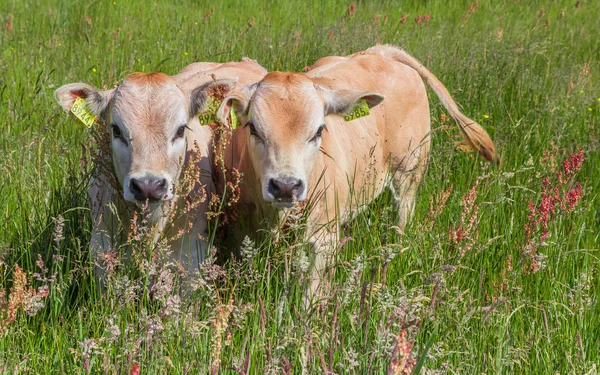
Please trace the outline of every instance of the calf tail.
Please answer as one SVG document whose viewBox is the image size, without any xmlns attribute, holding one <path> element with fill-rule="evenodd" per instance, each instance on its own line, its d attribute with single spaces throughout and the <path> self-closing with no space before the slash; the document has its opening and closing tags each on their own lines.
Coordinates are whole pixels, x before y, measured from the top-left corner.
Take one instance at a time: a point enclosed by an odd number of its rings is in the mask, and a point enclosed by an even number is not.
<svg viewBox="0 0 600 375">
<path fill-rule="evenodd" d="M 374 46 L 367 51 L 371 52 L 375 52 L 387 58 L 404 64 L 415 70 L 428 84 L 438 97 L 451 116 L 458 124 L 462 134 L 467 143 L 485 159 L 496 164 L 500 164 L 500 159 L 495 150 L 494 144 L 484 128 L 477 123 L 460 112 L 455 102 L 443 84 L 438 80 L 436 76 L 425 67 L 416 59 L 401 49 L 390 45 Z"/>
</svg>

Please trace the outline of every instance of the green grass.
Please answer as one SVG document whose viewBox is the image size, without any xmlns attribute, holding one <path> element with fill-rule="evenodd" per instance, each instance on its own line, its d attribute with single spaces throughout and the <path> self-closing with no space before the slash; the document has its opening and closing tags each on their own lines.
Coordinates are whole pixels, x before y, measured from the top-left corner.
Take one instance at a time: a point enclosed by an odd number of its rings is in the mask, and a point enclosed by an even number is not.
<svg viewBox="0 0 600 375">
<path fill-rule="evenodd" d="M 222 337 L 221 374 L 231 374 L 249 358 L 249 373 L 283 373 L 288 360 L 293 373 L 324 373 L 323 366 L 337 374 L 386 374 L 396 336 L 405 330 L 416 361 L 422 360 L 421 373 L 595 374 L 600 360 L 600 220 L 599 120 L 600 102 L 600 4 L 594 1 L 481 1 L 472 13 L 468 1 L 358 2 L 355 14 L 347 15 L 351 3 L 231 1 L 210 3 L 183 0 L 150 2 L 100 1 L 95 2 L 10 0 L 0 3 L 0 245 L 0 287 L 10 293 L 17 263 L 25 271 L 33 288 L 42 285 L 33 276 L 39 254 L 55 278 L 43 308 L 32 317 L 21 311 L 0 334 L 0 373 L 126 373 L 138 362 L 142 373 L 207 373 Z M 339 252 L 332 284 L 337 293 L 315 309 L 306 312 L 301 301 L 306 275 L 302 270 L 300 245 L 294 233 L 282 233 L 282 241 L 256 240 L 257 255 L 225 268 L 226 275 L 181 301 L 178 312 L 164 313 L 165 300 L 151 300 L 143 289 L 132 302 L 120 295 L 125 285 L 102 297 L 90 274 L 88 247 L 90 224 L 85 191 L 89 172 L 80 166 L 83 145 L 91 142 L 85 131 L 63 113 L 52 97 L 55 88 L 74 81 L 109 87 L 131 72 L 158 70 L 172 74 L 194 61 L 231 61 L 249 55 L 270 70 L 299 70 L 323 56 L 357 52 L 378 42 L 398 45 L 419 59 L 444 82 L 466 115 L 480 122 L 492 136 L 503 159 L 498 169 L 457 148 L 458 130 L 442 122 L 443 107 L 430 93 L 434 131 L 432 159 L 418 199 L 415 217 L 403 235 L 391 228 L 397 219 L 386 194 L 345 227 L 344 235 L 353 238 Z M 583 169 L 574 177 L 586 193 L 573 212 L 561 212 L 549 222 L 549 237 L 537 252 L 546 256 L 542 270 L 528 275 L 521 265 L 529 201 L 540 203 L 543 178 L 553 176 L 551 155 L 557 166 L 580 146 L 584 154 Z M 449 233 L 461 222 L 461 199 L 478 179 L 478 222 L 473 247 L 462 254 L 466 241 L 453 245 Z M 430 200 L 452 186 L 446 205 L 430 228 Z M 64 217 L 63 241 L 54 241 L 52 218 Z M 232 311 L 220 335 L 217 323 L 230 302 Z M 430 21 L 417 25 L 416 16 L 430 14 Z M 0 322 L 6 318 L 6 306 L 0 302 Z"/>
</svg>

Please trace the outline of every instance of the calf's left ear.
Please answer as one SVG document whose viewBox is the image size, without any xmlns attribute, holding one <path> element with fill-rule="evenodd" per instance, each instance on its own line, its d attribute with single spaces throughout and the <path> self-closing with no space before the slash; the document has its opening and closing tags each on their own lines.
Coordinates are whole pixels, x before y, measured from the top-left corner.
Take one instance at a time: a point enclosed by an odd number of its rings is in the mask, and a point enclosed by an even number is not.
<svg viewBox="0 0 600 375">
<path fill-rule="evenodd" d="M 228 120 L 230 116 L 231 111 L 233 111 L 237 118 L 241 119 L 244 123 L 247 119 L 249 102 L 257 88 L 258 83 L 252 83 L 240 89 L 232 91 L 223 101 L 218 110 L 217 115 L 217 119 L 224 124 L 228 124 Z M 232 122 L 232 128 L 234 125 Z"/>
<path fill-rule="evenodd" d="M 190 117 L 194 117 L 200 113 L 211 110 L 214 114 L 216 112 L 220 103 L 236 86 L 238 79 L 236 78 L 226 78 L 224 79 L 217 79 L 204 84 L 194 89 L 190 95 L 190 106 L 189 113 Z"/>
<path fill-rule="evenodd" d="M 334 114 L 341 114 L 349 112 L 360 105 L 361 100 L 365 100 L 369 108 L 376 106 L 384 100 L 384 96 L 379 94 L 360 90 L 331 90 L 318 87 L 318 91 L 321 91 L 325 104 L 325 115 Z"/>
</svg>

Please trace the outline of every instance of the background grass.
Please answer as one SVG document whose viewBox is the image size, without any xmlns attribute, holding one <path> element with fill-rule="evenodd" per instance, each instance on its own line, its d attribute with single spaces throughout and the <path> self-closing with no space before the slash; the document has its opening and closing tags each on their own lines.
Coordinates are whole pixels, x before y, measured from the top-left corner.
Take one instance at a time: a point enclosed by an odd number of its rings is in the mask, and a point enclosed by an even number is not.
<svg viewBox="0 0 600 375">
<path fill-rule="evenodd" d="M 151 2 L 48 0 L 10 0 L 0 3 L 0 253 L 0 287 L 10 293 L 17 264 L 24 269 L 33 288 L 44 284 L 33 277 L 39 255 L 56 279 L 42 309 L 34 317 L 21 312 L 0 334 L 0 373 L 126 373 L 138 362 L 142 373 L 206 373 L 221 357 L 220 373 L 259 373 L 373 373 L 386 373 L 399 334 L 406 333 L 406 358 L 423 360 L 422 373 L 596 373 L 600 357 L 600 310 L 598 306 L 600 251 L 598 115 L 600 108 L 600 4 L 596 1 L 401 1 L 356 2 L 356 11 L 350 12 L 351 3 L 335 1 L 270 2 L 250 0 L 213 3 L 180 0 Z M 63 113 L 51 95 L 58 86 L 78 81 L 109 87 L 133 71 L 161 71 L 172 74 L 194 61 L 231 61 L 249 55 L 270 70 L 299 70 L 325 55 L 353 53 L 377 43 L 393 43 L 416 56 L 443 81 L 466 114 L 480 122 L 491 134 L 502 157 L 502 167 L 494 168 L 457 148 L 458 134 L 435 97 L 431 95 L 434 146 L 429 169 L 420 193 L 415 218 L 404 235 L 397 232 L 390 197 L 384 195 L 345 228 L 344 235 L 353 238 L 340 249 L 332 285 L 336 293 L 310 312 L 302 307 L 303 273 L 301 247 L 293 233 L 283 233 L 280 243 L 267 238 L 251 246 L 250 256 L 225 269 L 226 277 L 212 282 L 208 266 L 201 277 L 208 282 L 191 298 L 154 300 L 124 281 L 104 298 L 90 276 L 88 248 L 90 226 L 85 196 L 88 171 L 80 166 L 83 145 L 91 142 L 85 131 Z M 546 256 L 540 272 L 527 274 L 521 265 L 529 202 L 540 203 L 543 178 L 555 176 L 561 162 L 581 146 L 585 161 L 577 177 L 585 195 L 573 212 L 561 212 L 549 222 L 549 237 L 537 252 Z M 461 199 L 473 186 L 479 180 L 475 204 L 479 210 L 472 248 L 449 240 L 463 213 Z M 439 194 L 453 187 L 442 213 L 432 216 L 430 202 L 439 207 Z M 53 218 L 64 217 L 63 240 L 56 236 Z M 0 304 L 0 318 L 6 319 L 7 304 Z M 419 24 L 415 19 L 427 15 L 431 18 Z M 128 290 L 138 297 L 128 300 Z M 167 315 L 165 307 L 177 307 Z"/>
</svg>

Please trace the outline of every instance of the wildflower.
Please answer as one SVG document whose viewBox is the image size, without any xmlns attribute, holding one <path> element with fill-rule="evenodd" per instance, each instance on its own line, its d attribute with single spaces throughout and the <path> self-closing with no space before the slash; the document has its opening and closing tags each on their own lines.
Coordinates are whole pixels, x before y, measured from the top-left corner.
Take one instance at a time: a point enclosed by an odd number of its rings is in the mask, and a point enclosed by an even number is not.
<svg viewBox="0 0 600 375">
<path fill-rule="evenodd" d="M 64 219 L 61 214 L 57 216 L 59 217 L 54 218 L 53 216 L 52 220 L 54 224 L 53 239 L 57 246 L 61 243 L 60 242 L 64 239 L 63 233 L 64 225 Z"/>
<path fill-rule="evenodd" d="M 416 364 L 416 360 L 412 354 L 414 343 L 409 343 L 406 337 L 408 332 L 404 329 L 400 332 L 400 335 L 396 336 L 396 344 L 392 353 L 392 358 L 389 365 L 387 373 L 395 375 L 405 375 L 411 374 Z"/>
<path fill-rule="evenodd" d="M 433 228 L 436 219 L 442 212 L 453 189 L 453 185 L 450 185 L 447 189 L 443 189 L 440 193 L 435 196 L 435 200 L 432 196 L 430 199 L 430 207 L 429 212 L 427 218 L 426 226 L 426 230 L 429 231 Z"/>
<path fill-rule="evenodd" d="M 120 335 L 121 335 L 121 331 L 119 327 L 115 322 L 115 316 L 111 317 L 107 317 L 106 320 L 106 326 L 105 331 L 108 337 L 107 336 L 107 340 L 110 344 L 117 340 Z"/>
<path fill-rule="evenodd" d="M 181 311 L 180 310 L 180 305 L 181 301 L 179 296 L 177 295 L 172 295 L 167 298 L 165 305 L 159 312 L 160 312 L 161 316 L 166 317 L 174 316 L 178 315 Z"/>
<path fill-rule="evenodd" d="M 224 333 L 228 326 L 229 317 L 233 309 L 233 300 L 230 300 L 228 305 L 222 305 L 218 307 L 216 316 L 213 322 L 212 327 L 211 349 L 210 362 L 211 374 L 217 374 L 219 370 L 221 362 L 221 356 L 223 340 L 222 334 Z"/>
<path fill-rule="evenodd" d="M 44 299 L 49 295 L 50 290 L 48 284 L 43 285 L 37 289 L 27 287 L 28 281 L 25 272 L 16 264 L 13 276 L 13 284 L 8 297 L 8 301 L 5 300 L 5 291 L 0 292 L 0 307 L 2 307 L 3 313 L 0 317 L 0 332 L 17 318 L 18 310 L 22 308 L 25 313 L 30 316 L 36 315 L 39 311 L 45 307 Z"/>
<path fill-rule="evenodd" d="M 166 268 L 163 268 L 160 273 L 155 283 L 152 287 L 151 290 L 153 294 L 153 298 L 156 300 L 162 301 L 172 292 L 174 284 L 174 276 L 170 269 Z"/>
<path fill-rule="evenodd" d="M 482 116 L 486 119 L 489 119 L 491 117 L 487 114 L 485 114 Z"/>
<path fill-rule="evenodd" d="M 137 292 L 139 291 L 139 287 L 135 283 L 129 279 L 127 275 L 124 275 L 116 280 L 114 283 L 113 288 L 114 293 L 117 300 L 121 306 L 125 306 L 130 304 L 137 296 Z"/>
<path fill-rule="evenodd" d="M 573 154 L 563 161 L 561 171 L 556 172 L 556 177 L 553 182 L 549 177 L 542 180 L 542 193 L 541 201 L 537 206 L 530 200 L 528 204 L 528 221 L 525 225 L 526 240 L 525 245 L 520 249 L 523 257 L 523 269 L 525 273 L 536 273 L 545 266 L 544 257 L 537 253 L 538 246 L 543 246 L 550 235 L 548 228 L 548 223 L 558 214 L 560 209 L 564 212 L 572 212 L 577 205 L 579 201 L 584 195 L 581 184 L 578 181 L 573 188 L 566 188 L 575 173 L 581 169 L 583 161 L 583 153 L 581 147 L 578 153 Z"/>
<path fill-rule="evenodd" d="M 299 251 L 293 262 L 293 265 L 297 273 L 303 275 L 307 273 L 309 268 L 310 262 L 310 260 L 304 251 Z"/>
<path fill-rule="evenodd" d="M 44 298 L 49 295 L 49 289 L 46 284 L 38 289 L 37 293 L 30 290 L 23 302 L 23 309 L 28 316 L 34 316 L 45 307 Z"/>
<path fill-rule="evenodd" d="M 156 333 L 162 332 L 164 329 L 164 327 L 161 321 L 158 317 L 154 316 L 147 318 L 146 325 L 146 342 L 148 346 L 151 343 L 152 339 Z"/>
<path fill-rule="evenodd" d="M 245 236 L 243 240 L 241 245 L 240 252 L 243 258 L 249 260 L 250 260 L 256 255 L 257 251 L 254 241 L 251 240 L 249 236 Z"/>
<path fill-rule="evenodd" d="M 577 181 L 576 186 L 576 187 L 570 190 L 565 193 L 565 198 L 568 206 L 567 211 L 570 212 L 574 209 L 577 205 L 580 199 L 583 197 L 584 193 L 582 192 L 582 188 L 581 184 Z"/>
<path fill-rule="evenodd" d="M 479 183 L 479 179 L 477 179 L 472 188 L 462 198 L 463 211 L 462 209 L 460 224 L 449 230 L 450 239 L 453 244 L 458 247 L 460 244 L 460 251 L 461 257 L 472 248 L 478 237 L 477 227 L 479 220 L 478 216 L 479 206 L 475 204 L 477 196 L 477 188 Z"/>
<path fill-rule="evenodd" d="M 353 16 L 355 14 L 356 10 L 357 9 L 356 4 L 353 3 L 348 9 L 348 14 L 349 16 Z"/>
<path fill-rule="evenodd" d="M 90 373 L 90 359 L 91 355 L 98 354 L 102 353 L 101 349 L 95 339 L 91 338 L 83 341 L 84 342 L 78 342 L 82 350 L 83 367 L 86 372 Z"/>
</svg>

